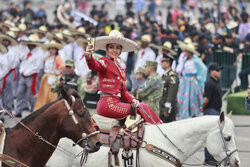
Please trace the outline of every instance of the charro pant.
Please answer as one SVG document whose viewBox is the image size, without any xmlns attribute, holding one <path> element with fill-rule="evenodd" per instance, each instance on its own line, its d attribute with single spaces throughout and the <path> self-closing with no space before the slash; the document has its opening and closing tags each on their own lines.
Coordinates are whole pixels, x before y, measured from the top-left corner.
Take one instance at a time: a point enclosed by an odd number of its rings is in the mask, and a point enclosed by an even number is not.
<svg viewBox="0 0 250 167">
<path fill-rule="evenodd" d="M 14 101 L 13 93 L 12 89 L 13 89 L 12 85 L 14 85 L 11 83 L 15 82 L 13 78 L 14 78 L 14 76 L 13 72 L 10 72 L 7 77 L 6 80 L 4 88 L 3 87 L 3 82 L 4 82 L 2 78 L 1 83 L 1 85 L 0 86 L 2 91 L 0 95 L 0 106 L 2 106 L 7 110 L 10 112 L 12 112 Z"/>
<path fill-rule="evenodd" d="M 19 84 L 18 82 L 17 97 L 17 102 L 16 113 L 19 114 L 22 112 L 23 108 L 25 101 L 23 100 L 27 99 L 25 100 L 30 104 L 31 108 L 30 111 L 33 111 L 34 105 L 36 101 L 36 98 L 34 92 L 32 92 L 31 87 L 32 87 L 32 83 L 34 78 L 32 76 L 26 77 L 20 75 Z M 35 85 L 34 87 L 36 90 L 37 93 L 37 88 Z"/>
</svg>

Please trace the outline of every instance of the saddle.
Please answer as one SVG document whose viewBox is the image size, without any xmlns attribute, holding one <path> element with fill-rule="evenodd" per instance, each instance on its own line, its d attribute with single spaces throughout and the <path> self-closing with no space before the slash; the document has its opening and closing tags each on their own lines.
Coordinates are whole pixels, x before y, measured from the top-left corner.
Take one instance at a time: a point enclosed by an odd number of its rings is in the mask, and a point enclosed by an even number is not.
<svg viewBox="0 0 250 167">
<path fill-rule="evenodd" d="M 112 156 L 114 156 L 114 158 L 115 166 L 119 166 L 119 162 L 118 155 L 120 149 L 123 148 L 122 157 L 124 161 L 124 166 L 131 167 L 133 162 L 133 156 L 132 149 L 136 149 L 136 166 L 137 166 L 139 159 L 139 147 L 141 146 L 143 137 L 144 130 L 143 119 L 141 119 L 141 116 L 134 113 L 130 114 L 132 115 L 127 116 L 126 120 L 117 120 L 110 118 L 106 118 L 106 117 L 101 121 L 96 118 L 100 118 L 103 116 L 95 116 L 94 114 L 93 118 L 98 125 L 99 125 L 99 129 L 100 133 L 99 135 L 104 145 L 106 145 L 110 147 L 108 163 L 108 166 L 111 167 L 112 165 Z M 106 124 L 104 125 L 109 129 L 102 129 L 103 125 L 102 122 L 109 122 L 108 124 L 114 125 L 112 128 Z"/>
</svg>

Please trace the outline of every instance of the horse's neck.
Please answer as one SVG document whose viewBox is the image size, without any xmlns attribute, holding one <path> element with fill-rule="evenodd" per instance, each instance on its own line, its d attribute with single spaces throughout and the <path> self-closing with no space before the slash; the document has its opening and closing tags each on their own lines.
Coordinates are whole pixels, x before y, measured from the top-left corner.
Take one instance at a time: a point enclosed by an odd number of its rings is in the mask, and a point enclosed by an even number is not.
<svg viewBox="0 0 250 167">
<path fill-rule="evenodd" d="M 155 126 L 150 126 L 146 128 L 146 131 L 145 140 L 150 140 L 146 143 L 154 142 L 158 146 L 164 150 L 165 150 L 179 158 L 182 162 L 199 150 L 199 149 L 205 145 L 206 138 L 208 134 L 209 131 L 216 126 L 217 118 L 219 117 L 211 116 L 213 117 L 210 116 L 206 117 L 202 117 L 190 119 L 189 120 L 177 121 L 172 123 L 164 124 L 160 125 L 160 127 L 163 131 L 176 146 L 184 152 L 185 153 L 182 153 L 175 148 L 167 139 L 163 137 L 159 130 L 157 130 Z M 157 142 L 150 136 L 157 136 Z"/>
<path fill-rule="evenodd" d="M 34 153 L 32 157 L 31 162 L 38 161 L 45 164 L 53 152 L 54 148 L 44 142 L 45 141 L 40 140 L 25 128 L 20 126 L 16 129 L 14 128 L 8 132 L 8 145 L 15 145 L 15 150 L 18 151 L 18 155 L 19 155 L 23 156 L 18 158 L 20 158 L 30 156 L 30 150 L 27 150 L 32 148 L 32 152 Z M 35 133 L 36 133 L 41 136 L 46 140 L 53 144 L 53 145 L 57 145 L 60 139 L 59 130 L 58 131 L 59 125 L 60 119 L 61 119 L 58 113 L 58 106 L 62 106 L 62 101 L 59 101 L 54 104 L 53 104 L 43 112 L 36 116 L 29 122 L 25 125 L 29 128 Z M 14 150 L 12 151 L 11 152 L 10 147 L 7 146 L 7 154 L 13 154 L 14 158 L 16 155 L 14 154 L 16 154 Z M 19 139 L 13 141 L 12 137 L 15 137 Z"/>
</svg>

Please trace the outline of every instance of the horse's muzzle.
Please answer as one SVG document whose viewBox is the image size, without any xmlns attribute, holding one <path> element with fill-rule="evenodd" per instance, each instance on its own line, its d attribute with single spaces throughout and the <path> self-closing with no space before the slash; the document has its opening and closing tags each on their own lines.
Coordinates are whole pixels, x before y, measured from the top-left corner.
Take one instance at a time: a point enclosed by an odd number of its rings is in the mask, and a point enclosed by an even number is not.
<svg viewBox="0 0 250 167">
<path fill-rule="evenodd" d="M 102 145 L 103 144 L 99 141 L 95 143 L 94 147 L 91 147 L 88 143 L 85 147 L 86 151 L 89 153 L 97 152 L 100 148 Z"/>
</svg>

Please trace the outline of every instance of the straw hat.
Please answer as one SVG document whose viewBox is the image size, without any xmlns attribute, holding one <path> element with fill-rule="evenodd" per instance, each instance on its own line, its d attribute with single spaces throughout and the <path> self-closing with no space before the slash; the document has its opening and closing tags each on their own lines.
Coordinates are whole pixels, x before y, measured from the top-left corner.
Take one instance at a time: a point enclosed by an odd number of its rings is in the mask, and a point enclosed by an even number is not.
<svg viewBox="0 0 250 167">
<path fill-rule="evenodd" d="M 227 28 L 231 30 L 232 29 L 236 28 L 238 25 L 238 23 L 232 20 L 233 21 L 229 21 L 227 24 Z"/>
<path fill-rule="evenodd" d="M 84 45 L 82 44 L 89 42 L 87 39 L 83 38 L 78 38 L 76 41 L 77 45 L 81 47 Z"/>
<path fill-rule="evenodd" d="M 14 46 L 17 45 L 18 45 L 18 43 L 16 39 L 15 33 L 13 31 L 9 31 L 5 34 L 0 34 L 0 42 L 1 42 L 5 39 L 9 41 L 10 41 L 10 45 Z"/>
<path fill-rule="evenodd" d="M 167 41 L 163 44 L 162 49 L 168 50 L 171 55 L 177 55 L 177 53 L 173 50 L 172 49 L 172 44 L 168 41 Z"/>
<path fill-rule="evenodd" d="M 63 48 L 63 45 L 59 43 L 55 42 L 57 41 L 52 40 L 52 41 L 49 42 L 51 43 L 45 44 L 41 47 L 45 50 L 48 50 L 50 48 L 55 48 L 59 50 Z"/>
<path fill-rule="evenodd" d="M 180 45 L 180 48 L 184 51 L 188 51 L 198 56 L 201 54 L 197 51 L 196 50 L 194 45 L 192 44 L 194 43 L 187 43 L 189 44 L 184 44 Z"/>
<path fill-rule="evenodd" d="M 9 20 L 5 20 L 7 21 L 0 23 L 0 28 L 2 28 L 2 26 L 5 26 L 9 28 L 9 30 L 12 26 L 13 27 L 11 22 Z"/>
<path fill-rule="evenodd" d="M 56 40 L 60 41 L 61 44 L 65 45 L 66 44 L 64 40 L 63 39 L 63 34 L 59 32 L 57 32 L 53 34 L 51 33 L 47 33 L 46 35 L 49 40 Z"/>
<path fill-rule="evenodd" d="M 74 32 L 71 33 L 74 35 L 81 35 L 85 36 L 86 35 L 86 31 L 84 27 L 80 27 Z"/>
<path fill-rule="evenodd" d="M 21 41 L 21 44 L 24 45 L 36 45 L 41 46 L 42 44 L 42 42 L 39 42 L 39 38 L 38 35 L 34 34 L 31 34 L 28 38 L 28 40 L 26 41 Z"/>
<path fill-rule="evenodd" d="M 150 43 L 151 41 L 151 36 L 148 34 L 146 34 L 142 36 L 141 39 L 142 42 Z"/>
<path fill-rule="evenodd" d="M 4 54 L 8 52 L 8 50 L 4 45 L 0 43 L 0 52 Z"/>
<path fill-rule="evenodd" d="M 64 29 L 62 32 L 63 36 L 69 40 L 69 41 L 73 42 L 74 40 L 73 36 L 72 38 L 72 34 L 68 29 Z"/>
<path fill-rule="evenodd" d="M 182 45 L 190 44 L 191 43 L 192 45 L 192 41 L 191 38 L 187 37 L 189 38 L 185 38 L 184 41 L 179 41 L 181 40 L 176 41 L 179 46 L 180 48 L 181 46 Z"/>
<path fill-rule="evenodd" d="M 48 31 L 46 26 L 44 25 L 42 26 L 40 26 L 39 29 L 33 29 L 29 31 L 32 33 L 41 33 L 46 34 Z"/>
<path fill-rule="evenodd" d="M 117 30 L 112 30 L 109 35 L 110 36 L 105 36 L 97 37 L 96 40 L 96 49 L 106 50 L 106 45 L 111 43 L 115 43 L 121 45 L 122 47 L 122 51 L 125 52 L 130 52 L 136 50 L 137 46 L 137 44 L 133 41 L 124 37 L 122 33 Z"/>
</svg>

